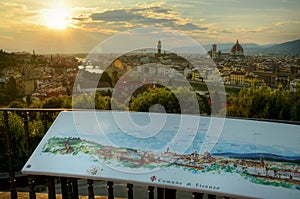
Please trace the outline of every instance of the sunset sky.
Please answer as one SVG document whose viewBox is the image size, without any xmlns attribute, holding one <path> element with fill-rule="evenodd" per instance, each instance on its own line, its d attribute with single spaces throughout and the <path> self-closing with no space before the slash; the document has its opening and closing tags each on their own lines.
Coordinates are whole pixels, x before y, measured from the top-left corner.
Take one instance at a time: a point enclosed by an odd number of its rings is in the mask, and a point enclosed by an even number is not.
<svg viewBox="0 0 300 199">
<path fill-rule="evenodd" d="M 166 27 L 183 33 L 193 38 L 201 44 L 216 43 L 232 43 L 239 39 L 240 43 L 253 43 L 262 44 L 279 43 L 300 38 L 300 17 L 299 13 L 300 5 L 300 0 L 186 0 L 143 1 L 127 0 L 80 0 L 42 1 L 16 0 L 4 1 L 0 0 L 0 48 L 9 52 L 22 51 L 32 52 L 34 50 L 38 53 L 66 53 L 89 52 L 102 41 L 116 34 L 129 29 L 148 27 Z"/>
</svg>

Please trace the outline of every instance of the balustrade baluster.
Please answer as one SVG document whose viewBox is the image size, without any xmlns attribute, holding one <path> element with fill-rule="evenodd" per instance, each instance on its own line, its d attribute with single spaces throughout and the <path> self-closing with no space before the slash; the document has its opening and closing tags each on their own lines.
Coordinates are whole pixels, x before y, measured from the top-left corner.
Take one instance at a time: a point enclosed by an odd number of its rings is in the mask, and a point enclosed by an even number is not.
<svg viewBox="0 0 300 199">
<path fill-rule="evenodd" d="M 30 199 L 36 199 L 35 184 L 34 176 L 32 175 L 28 175 L 28 179 L 29 195 Z"/>
<path fill-rule="evenodd" d="M 203 199 L 203 195 L 205 194 L 201 193 L 193 192 L 192 194 L 192 198 L 195 199 Z"/>
<path fill-rule="evenodd" d="M 30 149 L 29 145 L 30 147 L 29 138 L 29 134 L 28 119 L 28 112 L 26 111 L 22 113 L 24 125 L 25 137 L 25 141 L 26 153 L 26 157 L 29 158 L 30 154 Z"/>
<path fill-rule="evenodd" d="M 26 157 L 29 158 L 31 153 L 30 148 L 30 137 L 29 133 L 28 118 L 28 114 L 30 114 L 26 111 L 24 111 L 23 113 L 22 111 L 23 121 L 24 123 L 25 139 Z M 28 175 L 28 181 L 29 193 L 30 199 L 35 199 L 36 197 L 35 189 L 34 176 L 30 175 Z"/>
<path fill-rule="evenodd" d="M 78 199 L 79 198 L 78 187 L 78 179 L 74 178 L 71 180 L 72 184 L 73 197 L 71 198 Z"/>
<path fill-rule="evenodd" d="M 154 187 L 152 186 L 148 186 L 149 199 L 154 199 Z"/>
<path fill-rule="evenodd" d="M 41 118 L 43 125 L 44 129 L 44 133 L 46 133 L 48 129 L 47 114 L 47 112 L 42 111 L 41 114 Z"/>
<path fill-rule="evenodd" d="M 164 188 L 162 188 L 158 187 L 157 190 L 157 199 L 164 199 Z"/>
<path fill-rule="evenodd" d="M 62 177 L 60 178 L 61 182 L 61 187 L 62 199 L 68 199 L 67 183 L 67 178 L 66 177 Z"/>
<path fill-rule="evenodd" d="M 215 199 L 216 197 L 216 195 L 208 194 L 208 199 Z"/>
<path fill-rule="evenodd" d="M 66 185 L 67 191 L 67 193 L 68 199 L 73 199 L 74 197 L 72 187 L 72 180 L 69 178 L 67 178 L 67 185 L 66 183 L 67 187 Z"/>
<path fill-rule="evenodd" d="M 94 199 L 94 192 L 93 185 L 94 181 L 89 179 L 87 180 L 88 188 L 88 198 L 90 199 Z"/>
<path fill-rule="evenodd" d="M 11 134 L 9 128 L 8 111 L 4 111 L 4 120 L 6 135 L 7 154 L 8 160 L 9 173 L 10 181 L 10 185 L 11 199 L 17 199 L 18 197 L 17 191 L 16 188 L 16 184 L 15 173 L 13 167 L 13 152 L 12 147 Z"/>
<path fill-rule="evenodd" d="M 55 178 L 51 176 L 49 177 L 47 177 L 48 191 L 48 199 L 56 199 L 55 183 Z"/>
<path fill-rule="evenodd" d="M 165 199 L 176 199 L 176 189 L 170 189 L 166 188 L 165 191 Z"/>
<path fill-rule="evenodd" d="M 108 199 L 114 199 L 113 184 L 113 182 L 109 181 L 107 183 L 108 195 Z"/>
<path fill-rule="evenodd" d="M 128 183 L 127 185 L 128 199 L 133 199 L 134 198 L 133 195 L 133 184 Z"/>
</svg>

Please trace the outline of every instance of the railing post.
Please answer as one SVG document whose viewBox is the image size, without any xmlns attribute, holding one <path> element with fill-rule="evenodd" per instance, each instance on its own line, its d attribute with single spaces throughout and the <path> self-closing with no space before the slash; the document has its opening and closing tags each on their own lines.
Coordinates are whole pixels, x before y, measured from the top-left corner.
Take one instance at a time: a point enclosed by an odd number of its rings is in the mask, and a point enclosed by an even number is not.
<svg viewBox="0 0 300 199">
<path fill-rule="evenodd" d="M 60 178 L 61 182 L 61 187 L 62 199 L 68 199 L 67 183 L 67 181 L 66 177 L 62 177 Z"/>
<path fill-rule="evenodd" d="M 113 184 L 113 182 L 112 181 L 108 181 L 107 183 L 108 195 L 108 199 L 114 199 Z"/>
<path fill-rule="evenodd" d="M 41 114 L 41 118 L 43 125 L 44 129 L 44 133 L 46 133 L 48 129 L 48 128 L 47 124 L 48 126 L 47 119 L 47 113 L 42 111 Z"/>
<path fill-rule="evenodd" d="M 216 195 L 208 194 L 208 197 L 206 198 L 211 199 L 216 199 Z"/>
<path fill-rule="evenodd" d="M 73 199 L 72 183 L 72 182 L 70 178 L 67 178 L 67 185 L 66 183 L 67 187 L 66 185 L 67 189 L 67 193 L 68 199 Z"/>
<path fill-rule="evenodd" d="M 165 191 L 165 199 L 176 199 L 176 189 L 170 189 L 166 188 Z"/>
<path fill-rule="evenodd" d="M 11 136 L 9 128 L 8 111 L 4 111 L 4 119 L 6 134 L 6 140 L 7 150 L 8 162 L 9 170 L 10 182 L 11 190 L 10 188 L 11 195 L 11 199 L 16 199 L 18 198 L 17 194 L 16 187 L 15 173 L 13 167 L 13 154 L 12 147 Z"/>
<path fill-rule="evenodd" d="M 87 180 L 88 188 L 88 199 L 94 199 L 94 194 L 93 185 L 94 181 L 89 179 Z"/>
<path fill-rule="evenodd" d="M 56 198 L 56 194 L 55 185 L 54 177 L 49 177 L 47 178 L 48 182 L 48 198 L 50 199 L 54 199 Z M 61 188 L 62 198 L 68 198 L 67 189 L 67 183 L 66 179 L 61 177 Z M 40 115 L 43 125 L 44 134 L 46 134 L 47 130 L 48 130 L 47 123 L 47 116 L 46 118 L 47 113 L 41 110 Z"/>
<path fill-rule="evenodd" d="M 25 111 L 22 113 L 24 125 L 25 137 L 26 154 L 27 159 L 30 155 L 30 149 L 29 144 L 30 146 L 29 139 L 29 134 L 28 119 L 28 113 L 29 112 Z"/>
<path fill-rule="evenodd" d="M 134 198 L 133 195 L 133 184 L 128 183 L 127 185 L 128 199 L 133 199 Z"/>
<path fill-rule="evenodd" d="M 192 198 L 195 199 L 203 199 L 203 195 L 205 194 L 201 193 L 193 192 L 192 194 Z"/>
<path fill-rule="evenodd" d="M 76 178 L 72 178 L 71 183 L 72 181 L 72 189 L 73 197 L 71 198 L 78 199 L 79 198 L 78 187 L 78 179 Z"/>
<path fill-rule="evenodd" d="M 149 199 L 154 199 L 154 187 L 152 186 L 148 186 Z"/>
<path fill-rule="evenodd" d="M 157 199 L 164 199 L 164 188 L 158 187 L 157 190 Z"/>
<path fill-rule="evenodd" d="M 65 199 L 77 199 L 78 197 L 78 190 L 77 179 L 64 177 L 61 177 L 61 186 L 62 198 Z"/>
<path fill-rule="evenodd" d="M 30 199 L 36 199 L 35 185 L 34 176 L 32 175 L 28 175 L 28 181 L 29 193 Z"/>
<path fill-rule="evenodd" d="M 26 156 L 28 158 L 29 158 L 31 153 L 30 148 L 29 130 L 28 123 L 28 113 L 29 112 L 26 111 L 22 112 L 24 125 L 25 137 Z M 34 199 L 36 198 L 35 187 L 34 180 L 34 176 L 30 175 L 28 175 L 28 179 L 29 193 L 30 199 Z"/>
<path fill-rule="evenodd" d="M 50 176 L 48 178 L 47 176 L 48 191 L 48 199 L 56 199 L 55 183 L 55 181 L 54 177 Z"/>
</svg>

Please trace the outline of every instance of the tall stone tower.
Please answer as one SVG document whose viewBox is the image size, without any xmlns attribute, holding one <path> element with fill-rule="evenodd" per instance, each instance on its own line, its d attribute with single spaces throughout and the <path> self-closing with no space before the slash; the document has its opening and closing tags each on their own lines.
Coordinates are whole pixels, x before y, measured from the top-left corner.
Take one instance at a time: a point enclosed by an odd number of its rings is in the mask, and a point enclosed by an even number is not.
<svg viewBox="0 0 300 199">
<path fill-rule="evenodd" d="M 217 50 L 217 46 L 218 45 L 214 44 L 212 46 L 212 58 L 216 58 Z"/>
<path fill-rule="evenodd" d="M 161 54 L 161 41 L 159 39 L 157 46 L 157 54 Z"/>
</svg>

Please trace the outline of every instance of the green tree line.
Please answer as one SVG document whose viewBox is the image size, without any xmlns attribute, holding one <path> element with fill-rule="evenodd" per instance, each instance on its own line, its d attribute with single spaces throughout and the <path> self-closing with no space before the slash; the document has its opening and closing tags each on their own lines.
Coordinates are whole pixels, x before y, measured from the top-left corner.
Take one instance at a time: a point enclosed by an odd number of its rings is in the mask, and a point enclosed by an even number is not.
<svg viewBox="0 0 300 199">
<path fill-rule="evenodd" d="M 10 66 L 14 65 L 16 61 L 15 60 L 15 55 L 13 53 L 9 53 L 5 52 L 2 48 L 0 51 L 0 69 L 5 68 L 9 66 Z"/>
<path fill-rule="evenodd" d="M 111 98 L 112 92 L 101 92 L 97 91 L 95 94 L 91 95 L 82 94 L 73 98 L 70 96 L 63 96 L 47 98 L 38 102 L 32 102 L 29 96 L 24 102 L 24 98 L 15 100 L 8 105 L 10 107 L 16 107 L 23 108 L 27 107 L 38 108 L 70 108 L 75 107 L 84 109 L 88 108 L 104 110 L 110 110 L 113 102 L 114 107 L 120 107 L 121 110 L 137 111 L 142 112 L 148 112 L 151 107 L 156 104 L 160 104 L 164 108 L 167 113 L 181 113 L 181 108 L 176 96 L 182 95 L 187 96 L 193 91 L 183 88 L 179 88 L 176 90 L 172 91 L 164 87 L 151 87 L 139 93 L 134 93 L 128 101 L 129 107 L 125 107 L 116 100 Z M 224 108 L 228 116 L 236 117 L 255 118 L 259 118 L 300 121 L 300 88 L 295 92 L 283 89 L 281 85 L 276 89 L 272 89 L 265 84 L 258 86 L 257 82 L 252 82 L 249 88 L 242 89 L 235 95 L 230 95 L 227 99 L 228 106 Z M 209 98 L 203 95 L 196 94 L 201 114 L 211 115 L 211 108 L 209 102 Z M 11 93 L 15 88 L 13 81 L 11 81 L 10 86 Z M 188 98 L 185 103 L 191 103 Z"/>
<path fill-rule="evenodd" d="M 276 89 L 273 90 L 265 84 L 258 86 L 257 82 L 253 82 L 249 88 L 243 89 L 239 92 L 237 96 L 232 96 L 228 97 L 229 107 L 227 111 L 227 115 L 235 117 L 256 118 L 263 118 L 281 120 L 287 120 L 300 121 L 300 89 L 298 88 L 296 92 L 291 92 L 288 90 L 284 90 L 281 85 Z"/>
<path fill-rule="evenodd" d="M 9 103 L 15 100 L 24 96 L 20 91 L 17 86 L 16 79 L 14 77 L 10 77 L 7 82 L 5 86 L 3 85 L 0 86 L 0 105 L 5 106 L 9 105 Z"/>
</svg>

